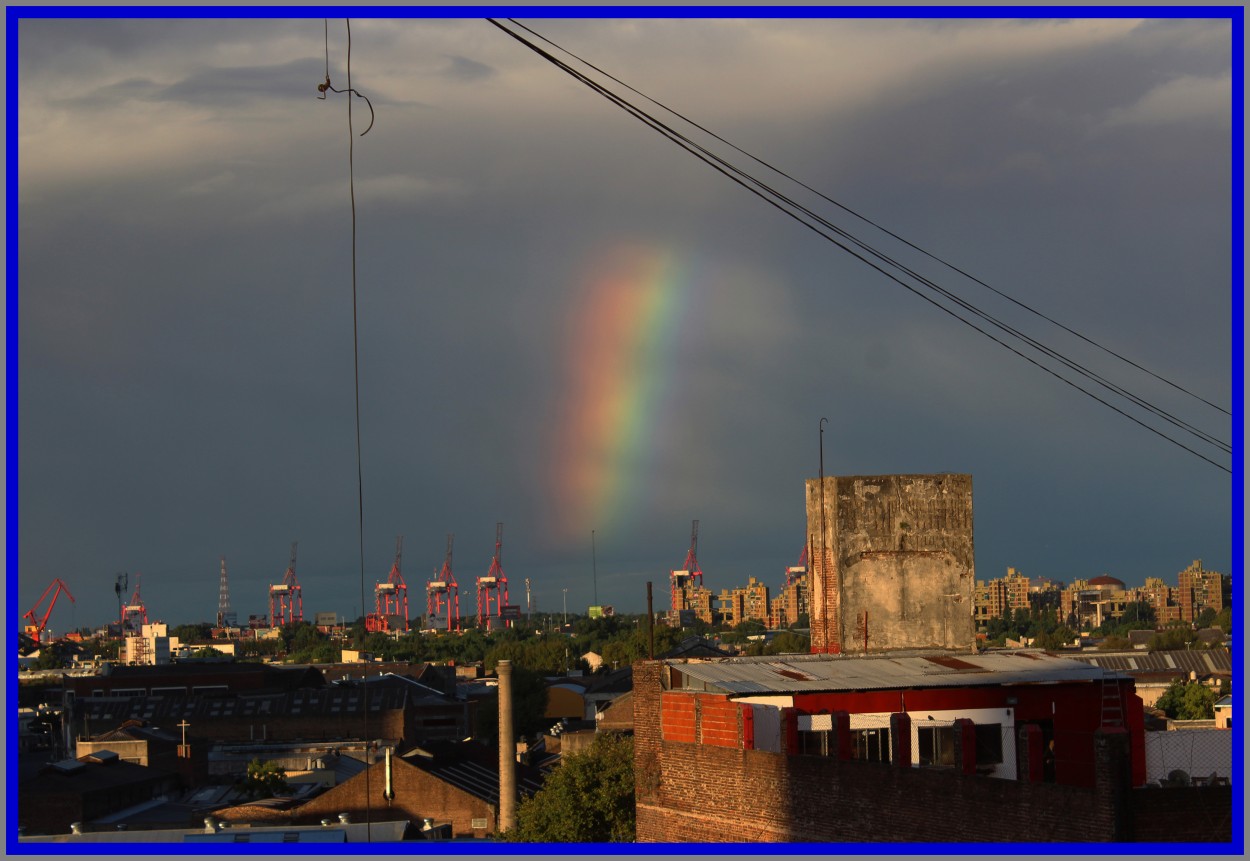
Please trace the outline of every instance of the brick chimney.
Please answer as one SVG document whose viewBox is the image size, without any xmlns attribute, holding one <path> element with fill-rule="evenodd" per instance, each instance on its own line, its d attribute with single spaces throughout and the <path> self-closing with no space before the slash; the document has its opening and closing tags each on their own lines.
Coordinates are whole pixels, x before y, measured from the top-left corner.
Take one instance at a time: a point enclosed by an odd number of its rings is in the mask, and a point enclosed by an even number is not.
<svg viewBox="0 0 1250 861">
<path fill-rule="evenodd" d="M 498 831 L 505 832 L 516 827 L 516 757 L 512 692 L 512 668 L 509 660 L 500 660 L 496 668 L 498 677 L 499 755 L 499 784 L 500 790 Z"/>
</svg>

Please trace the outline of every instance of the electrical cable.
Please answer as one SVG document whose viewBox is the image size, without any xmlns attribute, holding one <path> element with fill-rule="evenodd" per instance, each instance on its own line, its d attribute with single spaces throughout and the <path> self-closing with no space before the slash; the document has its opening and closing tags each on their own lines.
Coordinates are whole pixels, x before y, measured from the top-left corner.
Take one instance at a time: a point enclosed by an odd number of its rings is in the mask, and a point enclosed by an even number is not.
<svg viewBox="0 0 1250 861">
<path fill-rule="evenodd" d="M 347 89 L 341 91 L 330 87 L 328 51 L 328 22 L 327 18 L 327 71 L 325 84 L 319 85 L 320 98 L 324 98 L 326 90 L 349 94 L 347 105 L 349 188 L 351 220 L 351 274 L 353 343 L 356 455 L 358 503 L 358 541 L 361 607 L 365 608 L 366 586 L 364 556 L 364 525 L 360 395 L 357 268 L 357 220 L 354 184 L 354 133 L 351 94 L 360 95 L 351 86 L 351 41 L 350 19 L 345 19 L 347 41 L 346 50 Z M 363 692 L 362 733 L 364 737 L 366 765 L 365 776 L 366 842 L 371 842 L 371 807 L 370 774 L 373 764 L 368 730 L 369 710 L 369 686 L 367 672 L 362 681 Z M 370 125 L 361 136 L 372 127 L 372 107 L 370 103 L 371 118 Z"/>
<path fill-rule="evenodd" d="M 521 28 L 599 73 L 729 147 L 883 233 L 1025 310 L 1167 385 L 1201 402 L 1226 415 L 1232 416 L 1229 410 L 1150 370 L 1104 345 L 983 281 L 955 265 L 913 243 L 882 225 L 814 188 L 782 169 L 741 148 L 690 118 L 616 77 L 580 56 L 510 17 L 509 22 Z"/>
<path fill-rule="evenodd" d="M 711 159 L 755 186 L 766 194 L 800 211 L 804 216 L 812 218 L 826 228 L 841 236 L 883 262 L 894 267 L 912 277 L 927 287 L 990 323 L 1005 332 L 1023 341 L 1048 356 L 1107 389 L 1129 400 L 1177 427 L 1185 430 L 1207 443 L 1219 448 L 1226 453 L 1231 453 L 1231 447 L 1221 441 L 1149 403 L 1107 380 L 1019 331 L 992 317 L 956 295 L 938 285 L 895 260 L 883 254 L 785 195 L 751 175 L 733 165 L 642 111 L 615 94 L 523 39 L 501 27 L 507 32 L 592 88 L 635 116 L 706 162 Z M 1107 402 L 1093 395 L 1079 386 L 1074 386 L 1079 390 L 1089 395 L 1100 402 L 1110 406 Z M 800 217 L 791 212 L 786 213 L 801 221 Z M 684 119 L 681 115 L 664 107 L 671 113 Z M 1166 440 L 1173 441 L 1170 437 L 1161 434 Z M 629 89 L 634 90 L 628 84 L 622 84 Z M 1067 381 L 1063 376 L 1056 375 L 1062 380 Z M 592 68 L 598 69 L 592 64 L 586 63 Z M 699 128 L 698 124 L 685 120 Z M 576 58 L 576 54 L 565 52 Z M 639 93 L 652 102 L 651 98 Z M 1182 446 L 1194 453 L 1192 449 Z M 543 39 L 554 45 L 550 40 Z M 964 319 L 955 314 L 958 319 Z M 1138 421 L 1145 427 L 1150 427 Z M 897 282 L 898 278 L 891 278 Z M 1123 411 L 1116 410 L 1124 415 Z M 841 247 L 846 248 L 835 241 Z"/>
<path fill-rule="evenodd" d="M 1026 355 L 852 249 L 823 231 L 827 230 L 847 240 L 886 265 L 896 268 L 945 298 L 1097 383 L 1226 452 L 1231 452 L 1231 447 L 1114 384 L 982 311 L 973 305 L 873 248 L 755 177 L 731 164 L 533 43 L 493 19 L 486 20 L 613 103 L 730 179 L 864 263 L 1006 349 L 1151 432 L 1226 472 L 1232 471 L 1132 415 L 1031 357 Z"/>
</svg>

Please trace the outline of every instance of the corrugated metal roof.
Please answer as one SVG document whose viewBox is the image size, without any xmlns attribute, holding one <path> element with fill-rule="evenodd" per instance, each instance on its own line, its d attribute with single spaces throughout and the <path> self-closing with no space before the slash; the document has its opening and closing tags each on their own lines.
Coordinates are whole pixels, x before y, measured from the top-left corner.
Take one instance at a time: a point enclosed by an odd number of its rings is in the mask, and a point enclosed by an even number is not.
<svg viewBox="0 0 1250 861">
<path fill-rule="evenodd" d="M 905 654 L 857 656 L 804 655 L 697 661 L 666 660 L 667 664 L 715 689 L 738 695 L 864 690 L 876 690 L 1046 683 L 1099 680 L 1106 674 L 1102 668 L 1041 652 L 1012 652 L 977 654 Z"/>
<path fill-rule="evenodd" d="M 1100 667 L 1130 673 L 1168 673 L 1176 676 L 1187 675 L 1191 670 L 1200 676 L 1231 673 L 1231 654 L 1228 649 L 1213 649 L 1146 651 L 1136 651 L 1129 653 L 1085 653 L 1074 655 L 1072 659 Z"/>
</svg>

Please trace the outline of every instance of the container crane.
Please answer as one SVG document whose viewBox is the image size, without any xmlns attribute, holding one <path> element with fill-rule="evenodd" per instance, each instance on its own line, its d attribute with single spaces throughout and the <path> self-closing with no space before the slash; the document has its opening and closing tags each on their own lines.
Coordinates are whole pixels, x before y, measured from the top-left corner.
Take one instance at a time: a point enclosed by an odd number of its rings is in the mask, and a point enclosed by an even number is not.
<svg viewBox="0 0 1250 861">
<path fill-rule="evenodd" d="M 511 621 L 505 616 L 504 609 L 509 604 L 508 583 L 501 564 L 501 554 L 503 522 L 497 522 L 495 552 L 487 574 L 477 579 L 477 600 L 478 624 L 488 631 L 492 630 L 494 624 L 493 620 L 498 619 L 501 625 L 507 626 Z"/>
<path fill-rule="evenodd" d="M 784 587 L 789 587 L 804 577 L 807 572 L 807 549 L 804 545 L 796 565 L 785 568 L 785 578 Z"/>
<path fill-rule="evenodd" d="M 302 622 L 302 589 L 295 574 L 297 547 L 298 542 L 292 542 L 290 561 L 284 575 L 282 583 L 271 585 L 269 590 L 271 626 L 279 627 L 285 624 Z"/>
<path fill-rule="evenodd" d="M 128 603 L 122 606 L 121 611 L 120 624 L 122 635 L 125 636 L 127 629 L 141 633 L 143 625 L 147 625 L 149 621 L 145 606 L 141 598 L 141 574 L 136 572 L 136 588 Z"/>
<path fill-rule="evenodd" d="M 372 632 L 392 630 L 392 619 L 396 617 L 402 618 L 401 626 L 396 629 L 405 631 L 409 630 L 408 611 L 408 590 L 401 573 L 401 566 L 403 535 L 397 537 L 395 560 L 390 570 L 387 581 L 375 585 L 376 612 L 366 616 L 365 622 L 366 630 Z"/>
<path fill-rule="evenodd" d="M 437 630 L 441 619 L 447 632 L 458 631 L 460 626 L 458 586 L 454 576 L 452 563 L 453 557 L 454 533 L 448 533 L 445 560 L 441 571 L 434 574 L 433 578 L 427 584 L 427 609 L 428 625 Z"/>
<path fill-rule="evenodd" d="M 72 603 L 76 602 L 66 584 L 59 578 L 54 578 L 35 604 L 23 617 L 30 622 L 25 628 L 25 634 L 37 642 L 43 642 L 43 636 L 49 618 L 58 598 L 63 591 Z M 36 618 L 40 607 L 51 591 L 51 597 L 47 609 L 41 617 Z"/>
</svg>

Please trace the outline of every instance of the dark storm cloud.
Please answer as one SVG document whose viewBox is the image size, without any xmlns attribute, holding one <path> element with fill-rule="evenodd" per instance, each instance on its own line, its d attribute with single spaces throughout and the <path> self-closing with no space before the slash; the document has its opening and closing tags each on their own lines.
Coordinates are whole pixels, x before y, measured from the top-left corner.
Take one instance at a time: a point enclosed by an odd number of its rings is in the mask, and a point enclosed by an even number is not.
<svg viewBox="0 0 1250 861">
<path fill-rule="evenodd" d="M 993 345 L 755 200 L 478 21 L 353 21 L 353 79 L 379 108 L 378 126 L 355 144 L 366 589 L 387 573 L 397 534 L 405 534 L 405 573 L 415 595 L 456 532 L 456 570 L 466 587 L 489 566 L 496 520 L 505 522 L 505 564 L 516 596 L 529 576 L 544 609 L 589 602 L 589 538 L 554 547 L 546 537 L 561 428 L 570 345 L 603 252 L 623 242 L 665 253 L 708 277 L 675 328 L 667 399 L 641 429 L 652 441 L 636 468 L 643 501 L 629 521 L 597 523 L 600 598 L 632 611 L 684 556 L 692 518 L 702 520 L 701 557 L 715 591 L 756 576 L 772 584 L 797 557 L 803 537 L 802 480 L 817 471 L 817 419 L 827 415 L 825 459 L 829 473 L 971 471 L 977 493 L 978 577 L 998 577 L 1007 566 L 1063 580 L 1109 572 L 1129 581 L 1174 574 L 1199 555 L 1217 570 L 1230 559 L 1228 480 Z M 24 608 L 57 573 L 109 604 L 116 570 L 142 571 L 148 604 L 170 623 L 212 617 L 220 555 L 227 555 L 236 609 L 258 614 L 298 539 L 307 610 L 359 610 L 349 208 L 344 102 L 314 99 L 325 69 L 322 22 L 43 22 L 22 41 L 21 600 Z M 874 22 L 585 21 L 534 25 L 818 186 L 1000 287 L 1226 402 L 1230 396 L 1228 132 L 1206 101 L 1228 70 L 1228 26 L 1196 22 L 1091 25 Z M 1038 322 L 965 284 L 968 294 L 1031 332 Z M 80 624 L 104 618 L 82 604 Z"/>
</svg>

